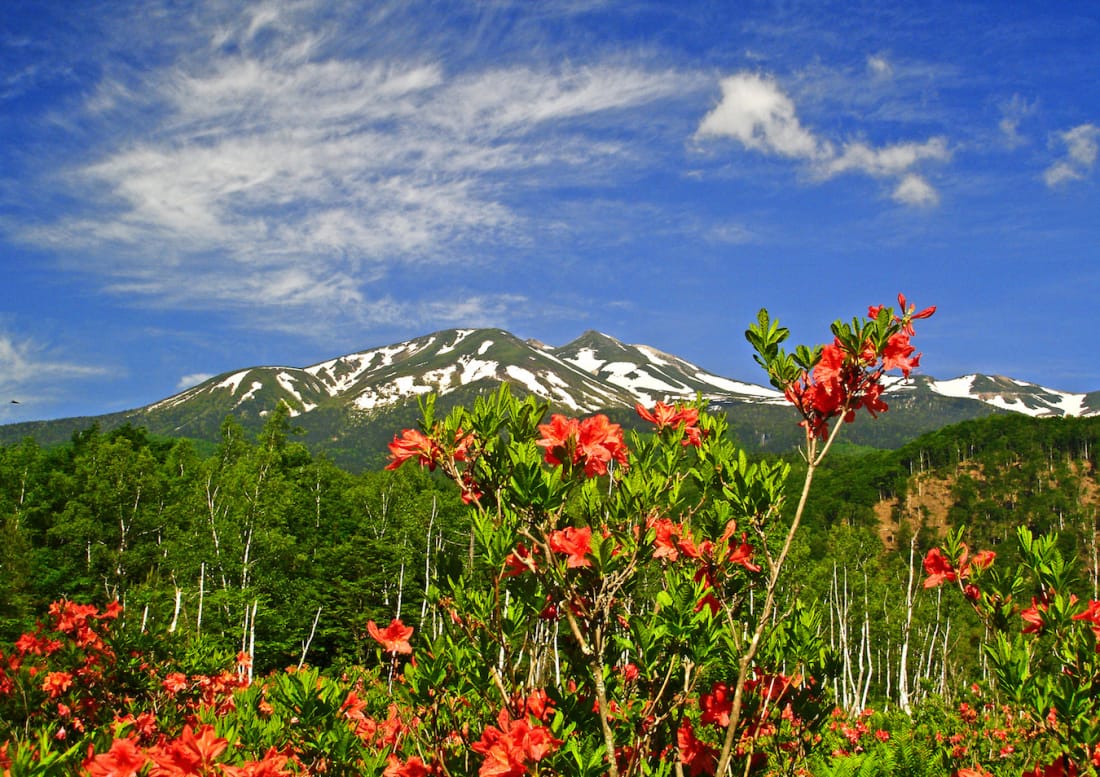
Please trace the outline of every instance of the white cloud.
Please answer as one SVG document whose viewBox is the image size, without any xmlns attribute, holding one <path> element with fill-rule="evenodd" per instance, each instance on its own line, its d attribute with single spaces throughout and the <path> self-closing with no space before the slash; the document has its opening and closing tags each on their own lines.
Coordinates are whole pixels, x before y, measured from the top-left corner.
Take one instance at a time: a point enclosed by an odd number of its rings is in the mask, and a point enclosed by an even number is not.
<svg viewBox="0 0 1100 777">
<path fill-rule="evenodd" d="M 938 203 L 938 194 L 926 179 L 912 171 L 923 161 L 947 161 L 952 156 L 944 137 L 934 137 L 922 142 L 906 142 L 878 147 L 859 141 L 841 143 L 839 152 L 836 144 L 804 127 L 797 116 L 794 103 L 773 78 L 750 73 L 741 73 L 721 80 L 722 100 L 702 119 L 696 134 L 697 138 L 728 137 L 755 151 L 770 153 L 805 162 L 816 176 L 824 180 L 844 173 L 857 172 L 876 177 L 898 179 L 892 196 L 894 200 L 909 205 L 926 206 Z"/>
<path fill-rule="evenodd" d="M 1055 142 L 1065 148 L 1066 157 L 1053 163 L 1044 173 L 1044 180 L 1050 188 L 1069 181 L 1084 178 L 1094 168 L 1098 154 L 1098 139 L 1100 139 L 1100 127 L 1087 122 L 1057 134 Z"/>
<path fill-rule="evenodd" d="M 881 79 L 890 78 L 893 74 L 893 68 L 890 62 L 882 55 L 872 55 L 867 57 L 867 68 L 873 77 Z"/>
<path fill-rule="evenodd" d="M 1097 138 L 1100 133 L 1100 128 L 1091 124 L 1083 124 L 1063 133 L 1062 137 L 1067 147 L 1071 160 L 1082 167 L 1091 168 L 1096 161 L 1098 152 Z"/>
<path fill-rule="evenodd" d="M 741 73 L 721 80 L 722 99 L 703 119 L 697 131 L 697 137 L 731 137 L 751 149 L 799 159 L 815 159 L 832 156 L 832 149 L 822 145 L 814 135 L 803 127 L 796 115 L 794 103 L 771 78 L 751 73 Z"/>
<path fill-rule="evenodd" d="M 936 137 L 921 143 L 904 143 L 878 148 L 873 148 L 861 142 L 846 144 L 842 153 L 824 163 L 822 167 L 826 177 L 849 171 L 858 171 L 879 177 L 891 177 L 904 174 L 919 162 L 926 159 L 945 161 L 951 157 L 944 138 Z"/>
<path fill-rule="evenodd" d="M 1054 163 L 1044 171 L 1044 180 L 1048 187 L 1054 187 L 1058 185 L 1069 181 L 1082 179 L 1084 175 L 1077 167 L 1065 161 L 1060 161 Z"/>
<path fill-rule="evenodd" d="M 198 385 L 214 377 L 213 373 L 193 373 L 181 376 L 177 384 L 176 388 L 181 391 Z"/>
<path fill-rule="evenodd" d="M 892 195 L 894 200 L 903 204 L 922 207 L 935 206 L 939 201 L 939 196 L 935 189 L 919 175 L 913 174 L 906 174 L 899 182 Z"/>
</svg>

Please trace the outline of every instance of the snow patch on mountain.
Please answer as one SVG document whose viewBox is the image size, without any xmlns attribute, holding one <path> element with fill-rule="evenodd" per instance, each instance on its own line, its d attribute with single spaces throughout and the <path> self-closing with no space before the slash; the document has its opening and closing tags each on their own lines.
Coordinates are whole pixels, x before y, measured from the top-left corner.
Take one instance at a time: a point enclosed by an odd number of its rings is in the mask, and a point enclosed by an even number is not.
<svg viewBox="0 0 1100 777">
<path fill-rule="evenodd" d="M 781 403 L 786 401 L 782 393 L 774 389 L 724 378 L 705 372 L 695 372 L 694 377 L 699 381 L 709 384 L 722 391 L 744 396 L 759 397 L 762 401 Z"/>
<path fill-rule="evenodd" d="M 394 404 L 408 397 L 426 394 L 435 391 L 434 386 L 418 383 L 416 376 L 401 376 L 389 383 L 376 385 L 358 395 L 351 404 L 357 409 L 367 411 Z"/>
<path fill-rule="evenodd" d="M 973 384 L 977 376 L 975 375 L 967 375 L 953 379 L 940 381 L 933 381 L 930 386 L 933 391 L 943 396 L 959 398 L 971 398 Z"/>
<path fill-rule="evenodd" d="M 546 388 L 535 374 L 529 370 L 515 365 L 510 365 L 505 368 L 505 375 L 514 380 L 522 384 L 532 393 L 540 396 L 544 396 L 548 393 Z"/>
<path fill-rule="evenodd" d="M 672 366 L 670 362 L 665 360 L 666 354 L 648 346 L 642 345 L 636 345 L 635 348 L 640 351 L 649 359 L 651 363 L 661 366 Z"/>
<path fill-rule="evenodd" d="M 249 370 L 245 370 L 233 374 L 217 384 L 212 388 L 228 388 L 231 394 L 235 394 L 244 378 L 248 375 Z"/>
<path fill-rule="evenodd" d="M 259 391 L 263 389 L 263 383 L 259 381 L 253 381 L 249 390 L 239 398 L 234 407 L 239 407 L 244 402 L 252 398 Z"/>
<path fill-rule="evenodd" d="M 455 332 L 455 339 L 450 344 L 440 347 L 436 352 L 437 355 L 445 354 L 453 351 L 458 345 L 460 343 L 476 330 L 472 329 L 460 329 Z M 432 343 L 428 343 L 425 347 L 429 346 Z"/>
<path fill-rule="evenodd" d="M 587 372 L 594 374 L 606 363 L 606 360 L 599 359 L 593 349 L 589 348 L 583 348 L 571 357 L 564 360 Z"/>
<path fill-rule="evenodd" d="M 498 373 L 498 366 L 497 362 L 469 358 L 460 360 L 463 370 L 460 380 L 464 386 L 483 378 L 490 378 L 495 377 Z"/>
</svg>

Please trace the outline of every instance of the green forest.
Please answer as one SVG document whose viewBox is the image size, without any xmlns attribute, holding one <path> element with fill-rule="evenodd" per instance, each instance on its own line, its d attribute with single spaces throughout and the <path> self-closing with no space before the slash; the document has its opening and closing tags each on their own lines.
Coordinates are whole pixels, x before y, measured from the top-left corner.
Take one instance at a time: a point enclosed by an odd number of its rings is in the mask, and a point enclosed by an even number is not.
<svg viewBox="0 0 1100 777">
<path fill-rule="evenodd" d="M 425 606 L 436 584 L 458 575 L 472 563 L 470 518 L 454 488 L 425 469 L 410 466 L 394 471 L 347 472 L 299 443 L 285 406 L 273 409 L 259 435 L 248 435 L 232 418 L 224 420 L 218 446 L 159 437 L 130 426 L 104 432 L 93 426 L 74 435 L 68 444 L 45 448 L 30 440 L 0 449 L 0 642 L 11 642 L 57 600 L 124 604 L 128 626 L 173 633 L 195 657 L 252 653 L 258 673 L 305 663 L 328 668 L 361 664 L 375 648 L 365 629 L 368 619 L 384 623 L 395 617 L 428 632 L 438 609 Z M 927 695 L 952 696 L 956 678 L 981 675 L 978 621 L 967 606 L 921 585 L 921 560 L 948 528 L 965 525 L 972 546 L 992 547 L 1011 565 L 1016 526 L 1058 533 L 1059 548 L 1088 572 L 1087 586 L 1097 597 L 1096 494 L 1095 468 L 1100 419 L 1044 419 L 999 415 L 945 427 L 892 451 L 848 447 L 819 470 L 784 585 L 820 606 L 822 635 L 839 660 L 833 685 L 838 705 L 854 710 L 872 704 L 908 708 Z M 925 491 L 942 493 L 936 511 L 922 501 Z M 799 458 L 791 454 L 792 482 L 801 478 Z"/>
</svg>

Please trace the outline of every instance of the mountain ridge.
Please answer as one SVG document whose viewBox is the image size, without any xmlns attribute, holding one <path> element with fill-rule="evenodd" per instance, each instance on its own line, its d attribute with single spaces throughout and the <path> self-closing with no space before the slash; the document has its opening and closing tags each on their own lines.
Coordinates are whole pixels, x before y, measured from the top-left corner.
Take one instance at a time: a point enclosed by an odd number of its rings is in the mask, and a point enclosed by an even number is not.
<svg viewBox="0 0 1100 777">
<path fill-rule="evenodd" d="M 385 426 L 389 434 L 400 426 L 416 422 L 416 399 L 435 392 L 442 408 L 471 401 L 475 395 L 507 382 L 517 394 L 534 394 L 549 402 L 556 411 L 577 415 L 603 411 L 628 419 L 636 402 L 650 407 L 657 401 L 689 401 L 700 395 L 715 409 L 736 418 L 735 429 L 746 443 L 769 448 L 766 442 L 777 438 L 766 426 L 789 422 L 794 413 L 777 389 L 720 376 L 686 360 L 647 345 L 628 344 L 598 330 L 588 330 L 562 347 L 522 339 L 503 329 L 445 329 L 408 340 L 330 358 L 305 367 L 257 366 L 226 372 L 173 395 L 133 410 L 87 418 L 61 419 L 0 426 L 0 443 L 10 443 L 31 435 L 45 444 L 69 439 L 75 422 L 96 423 L 108 428 L 130 423 L 161 435 L 216 439 L 225 416 L 233 415 L 247 428 L 257 427 L 280 401 L 286 402 L 296 425 L 303 427 L 310 441 L 322 445 L 359 447 L 351 438 L 368 427 Z M 999 412 L 1015 412 L 1033 416 L 1100 415 L 1100 391 L 1077 395 L 1006 377 L 972 374 L 942 381 L 916 373 L 906 380 L 890 378 L 885 394 L 888 403 L 925 416 L 924 420 L 904 422 L 918 432 L 958 420 Z M 784 445 L 796 445 L 799 438 L 780 435 Z M 894 438 L 887 447 L 905 442 Z M 380 437 L 376 429 L 368 437 Z"/>
</svg>

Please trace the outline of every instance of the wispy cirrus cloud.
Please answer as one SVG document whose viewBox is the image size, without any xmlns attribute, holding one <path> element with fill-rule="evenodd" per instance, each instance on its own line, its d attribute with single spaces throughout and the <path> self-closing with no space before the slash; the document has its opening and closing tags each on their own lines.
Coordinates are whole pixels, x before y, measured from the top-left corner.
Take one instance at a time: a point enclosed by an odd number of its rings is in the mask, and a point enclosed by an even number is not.
<svg viewBox="0 0 1100 777">
<path fill-rule="evenodd" d="M 938 203 L 937 190 L 915 169 L 924 161 L 947 161 L 952 156 L 944 137 L 933 137 L 921 142 L 905 142 L 875 147 L 860 140 L 839 142 L 822 137 L 802 124 L 793 101 L 772 76 L 743 71 L 721 80 L 722 98 L 702 120 L 696 133 L 696 139 L 731 138 L 750 150 L 803 162 L 814 177 L 823 180 L 854 172 L 895 181 L 891 198 L 906 205 L 928 206 Z"/>
<path fill-rule="evenodd" d="M 1011 150 L 1028 143 L 1028 138 L 1020 132 L 1020 124 L 1034 113 L 1038 104 L 1037 100 L 1029 101 L 1020 95 L 1015 93 L 1010 99 L 1001 105 L 1002 117 L 998 124 L 1003 143 Z"/>
<path fill-rule="evenodd" d="M 451 266 L 529 239 L 531 214 L 522 205 L 524 194 L 550 187 L 599 185 L 638 164 L 653 164 L 638 119 L 655 105 L 701 92 L 705 80 L 697 75 L 616 55 L 580 64 L 538 63 L 453 65 L 415 46 L 351 50 L 320 22 L 277 5 L 259 5 L 223 23 L 199 46 L 141 75 L 106 76 L 82 107 L 103 130 L 95 161 L 63 171 L 67 194 L 82 206 L 63 219 L 19 225 L 17 234 L 24 242 L 85 256 L 79 270 L 104 276 L 108 291 L 178 306 L 279 309 L 283 316 L 309 316 L 309 310 L 372 310 L 380 296 L 371 286 L 393 272 L 422 265 Z M 112 259 L 97 264 L 100 252 Z"/>
<path fill-rule="evenodd" d="M 71 360 L 49 347 L 29 338 L 22 338 L 0 330 L 0 420 L 11 421 L 18 420 L 22 406 L 31 408 L 62 392 L 64 384 L 109 375 L 110 371 L 103 367 L 83 364 Z"/>
</svg>

